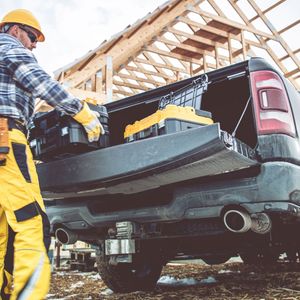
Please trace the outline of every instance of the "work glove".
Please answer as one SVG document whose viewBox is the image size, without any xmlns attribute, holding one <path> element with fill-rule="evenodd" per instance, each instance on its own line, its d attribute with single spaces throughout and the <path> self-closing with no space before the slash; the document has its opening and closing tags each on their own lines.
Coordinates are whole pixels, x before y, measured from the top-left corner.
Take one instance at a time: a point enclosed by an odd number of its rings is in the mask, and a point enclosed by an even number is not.
<svg viewBox="0 0 300 300">
<path fill-rule="evenodd" d="M 80 112 L 73 116 L 74 119 L 78 122 L 82 124 L 87 134 L 89 142 L 98 141 L 101 135 L 105 134 L 104 128 L 103 127 L 98 118 L 100 116 L 98 112 L 95 112 L 90 109 L 86 102 L 83 102 L 83 107 Z"/>
</svg>

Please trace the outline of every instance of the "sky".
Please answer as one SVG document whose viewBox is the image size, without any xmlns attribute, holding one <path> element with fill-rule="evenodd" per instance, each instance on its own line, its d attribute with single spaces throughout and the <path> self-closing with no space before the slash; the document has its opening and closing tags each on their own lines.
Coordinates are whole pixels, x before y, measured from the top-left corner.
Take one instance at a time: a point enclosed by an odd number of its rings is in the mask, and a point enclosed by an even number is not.
<svg viewBox="0 0 300 300">
<path fill-rule="evenodd" d="M 115 34 L 121 31 L 161 5 L 167 1 L 165 0 L 80 0 L 0 0 L 0 18 L 2 19 L 5 14 L 11 10 L 21 8 L 30 10 L 39 20 L 44 34 L 46 38 L 45 42 L 37 44 L 37 48 L 33 52 L 38 60 L 40 65 L 51 75 L 56 70 L 70 63 L 84 55 L 90 50 L 92 50 Z"/>
</svg>

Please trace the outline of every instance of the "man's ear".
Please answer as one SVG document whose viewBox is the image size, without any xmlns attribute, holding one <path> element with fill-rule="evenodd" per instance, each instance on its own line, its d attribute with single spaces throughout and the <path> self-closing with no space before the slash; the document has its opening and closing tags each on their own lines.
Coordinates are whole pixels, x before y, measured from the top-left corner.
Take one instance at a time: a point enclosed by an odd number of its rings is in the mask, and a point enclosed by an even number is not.
<svg viewBox="0 0 300 300">
<path fill-rule="evenodd" d="M 18 36 L 19 31 L 19 27 L 15 24 L 16 25 L 11 26 L 9 30 L 8 29 L 8 33 L 17 38 Z"/>
</svg>

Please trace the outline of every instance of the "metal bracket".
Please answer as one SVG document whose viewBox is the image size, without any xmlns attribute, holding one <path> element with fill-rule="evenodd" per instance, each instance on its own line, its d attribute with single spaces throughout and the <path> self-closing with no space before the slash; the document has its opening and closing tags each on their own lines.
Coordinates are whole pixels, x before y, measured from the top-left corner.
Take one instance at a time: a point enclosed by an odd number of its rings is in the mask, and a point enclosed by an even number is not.
<svg viewBox="0 0 300 300">
<path fill-rule="evenodd" d="M 105 240 L 105 254 L 108 255 L 128 254 L 133 254 L 136 252 L 135 249 L 135 240 L 129 239 L 109 239 Z"/>
</svg>

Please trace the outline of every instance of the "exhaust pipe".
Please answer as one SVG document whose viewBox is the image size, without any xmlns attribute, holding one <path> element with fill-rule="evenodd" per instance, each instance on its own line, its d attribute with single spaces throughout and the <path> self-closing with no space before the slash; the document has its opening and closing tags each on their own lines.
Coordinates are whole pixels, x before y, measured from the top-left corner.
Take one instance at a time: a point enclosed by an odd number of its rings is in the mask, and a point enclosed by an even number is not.
<svg viewBox="0 0 300 300">
<path fill-rule="evenodd" d="M 251 228 L 252 222 L 250 216 L 246 213 L 242 211 L 236 210 L 230 210 L 225 213 L 223 218 L 226 228 L 231 231 L 237 233 L 242 233 L 246 232 Z"/>
<path fill-rule="evenodd" d="M 67 229 L 63 228 L 58 228 L 55 232 L 55 236 L 58 241 L 62 244 L 75 244 L 78 239 L 78 235 L 75 233 Z"/>
<path fill-rule="evenodd" d="M 252 214 L 251 216 L 247 213 L 242 211 L 236 210 L 228 210 L 224 215 L 223 220 L 226 228 L 232 232 L 239 233 L 243 233 L 249 231 L 250 229 L 254 232 L 260 234 L 264 234 L 270 231 L 272 226 L 270 217 L 265 213 L 260 213 Z"/>
<path fill-rule="evenodd" d="M 253 232 L 261 234 L 264 234 L 270 231 L 272 226 L 271 220 L 269 216 L 265 213 L 257 213 L 251 215 L 252 224 L 251 229 Z"/>
</svg>

